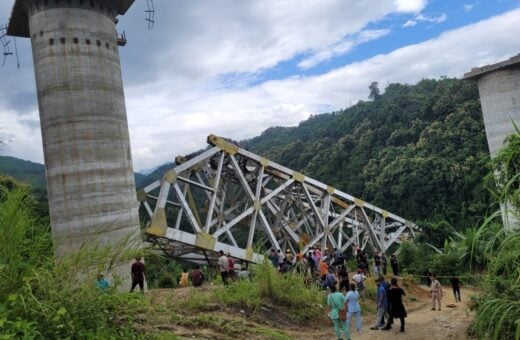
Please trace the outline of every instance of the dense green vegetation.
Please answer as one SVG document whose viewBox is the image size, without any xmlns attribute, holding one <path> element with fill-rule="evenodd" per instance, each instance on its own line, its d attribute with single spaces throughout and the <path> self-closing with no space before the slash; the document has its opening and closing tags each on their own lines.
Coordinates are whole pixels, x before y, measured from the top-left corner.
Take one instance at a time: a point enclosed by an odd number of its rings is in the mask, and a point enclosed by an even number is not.
<svg viewBox="0 0 520 340">
<path fill-rule="evenodd" d="M 97 247 L 84 247 L 66 258 L 62 258 L 58 261 L 53 257 L 52 244 L 47 221 L 39 219 L 35 212 L 36 202 L 25 187 L 8 178 L 0 177 L 0 281 L 0 339 L 34 339 L 69 338 L 83 339 L 98 338 L 130 338 L 140 336 L 132 326 L 139 313 L 146 310 L 147 303 L 140 294 L 126 294 L 105 292 L 95 287 L 95 277 L 106 263 L 127 263 L 134 253 L 123 245 L 115 248 Z"/>
<path fill-rule="evenodd" d="M 436 246 L 442 246 L 447 235 L 456 230 L 462 230 L 483 220 L 491 198 L 482 180 L 489 172 L 489 157 L 476 85 L 469 82 L 453 79 L 424 80 L 415 85 L 392 84 L 374 101 L 362 102 L 342 111 L 314 116 L 295 127 L 286 128 L 276 127 L 268 129 L 260 136 L 243 143 L 247 148 L 295 170 L 302 171 L 308 175 L 395 213 L 417 223 L 424 228 L 428 239 L 434 238 Z"/>
<path fill-rule="evenodd" d="M 482 250 L 487 260 L 487 274 L 483 282 L 483 294 L 476 299 L 476 314 L 474 330 L 480 338 L 505 339 L 520 339 L 520 231 L 500 228 L 501 214 L 506 214 L 520 221 L 520 132 L 517 128 L 516 134 L 511 135 L 506 142 L 506 146 L 493 161 L 493 167 L 498 180 L 497 202 L 504 204 L 509 201 L 509 206 L 505 211 L 500 209 L 486 220 L 480 228 L 474 243 L 483 245 Z M 494 229 L 498 229 L 497 233 L 489 233 Z"/>
</svg>

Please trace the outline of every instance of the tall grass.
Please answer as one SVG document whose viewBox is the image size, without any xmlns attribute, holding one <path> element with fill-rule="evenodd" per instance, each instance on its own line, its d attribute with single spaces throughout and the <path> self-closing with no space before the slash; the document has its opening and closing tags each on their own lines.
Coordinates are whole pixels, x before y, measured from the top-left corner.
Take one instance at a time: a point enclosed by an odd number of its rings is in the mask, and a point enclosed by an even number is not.
<svg viewBox="0 0 520 340">
<path fill-rule="evenodd" d="M 495 175 L 497 179 L 497 188 L 500 192 L 496 196 L 498 201 L 505 204 L 508 210 L 496 212 L 483 222 L 475 238 L 475 242 L 484 241 L 483 251 L 488 262 L 488 274 L 483 284 L 483 294 L 476 299 L 475 303 L 476 313 L 474 325 L 474 330 L 477 336 L 481 339 L 507 340 L 511 339 L 520 340 L 520 231 L 507 230 L 499 225 L 502 212 L 520 219 L 520 132 L 516 126 L 516 133 L 508 137 L 506 146 L 494 160 Z"/>
<path fill-rule="evenodd" d="M 112 263 L 116 266 L 135 254 L 127 251 L 124 243 L 113 248 L 97 246 L 83 247 L 75 253 L 56 261 L 53 256 L 50 234 L 47 225 L 42 225 L 31 214 L 32 209 L 31 198 L 25 188 L 17 186 L 10 187 L 0 186 L 0 283 L 0 339 L 22 338 L 26 339 L 43 338 L 135 338 L 140 336 L 131 326 L 139 312 L 145 312 L 147 304 L 141 294 L 123 294 L 115 292 L 104 292 L 95 287 L 95 275 L 108 263 Z"/>
<path fill-rule="evenodd" d="M 306 287 L 303 276 L 296 273 L 290 273 L 280 274 L 267 259 L 260 264 L 253 266 L 252 270 L 253 278 L 250 280 L 239 281 L 217 290 L 215 292 L 217 298 L 220 302 L 254 310 L 262 304 L 272 304 L 282 307 L 289 317 L 298 322 L 303 322 L 319 315 L 323 314 L 323 308 L 325 300 L 325 295 L 314 286 Z"/>
</svg>

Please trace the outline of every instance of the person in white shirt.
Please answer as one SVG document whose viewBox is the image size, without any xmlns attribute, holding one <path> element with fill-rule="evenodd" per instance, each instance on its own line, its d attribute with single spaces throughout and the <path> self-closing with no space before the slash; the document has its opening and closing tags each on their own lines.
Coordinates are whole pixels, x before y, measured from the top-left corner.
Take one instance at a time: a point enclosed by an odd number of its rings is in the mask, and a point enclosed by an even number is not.
<svg viewBox="0 0 520 340">
<path fill-rule="evenodd" d="M 366 278 L 363 274 L 362 271 L 362 269 L 358 268 L 356 274 L 353 275 L 352 279 L 356 285 L 357 290 L 363 301 L 365 298 L 365 287 L 364 282 Z"/>
<path fill-rule="evenodd" d="M 228 285 L 228 273 L 229 261 L 227 255 L 226 257 L 224 253 L 221 249 L 219 252 L 218 264 L 221 275 L 222 280 L 224 285 Z"/>
</svg>

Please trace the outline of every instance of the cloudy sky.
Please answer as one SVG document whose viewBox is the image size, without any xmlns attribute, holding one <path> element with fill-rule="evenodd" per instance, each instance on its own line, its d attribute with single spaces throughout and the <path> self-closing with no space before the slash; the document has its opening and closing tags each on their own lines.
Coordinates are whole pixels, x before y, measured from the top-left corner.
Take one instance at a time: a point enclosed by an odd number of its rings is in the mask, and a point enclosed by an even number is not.
<svg viewBox="0 0 520 340">
<path fill-rule="evenodd" d="M 120 52 L 134 165 L 135 170 L 148 169 L 205 146 L 206 136 L 211 133 L 239 140 L 256 136 L 270 126 L 292 126 L 314 114 L 345 108 L 367 98 L 369 83 L 377 80 L 382 88 L 393 82 L 415 83 L 423 78 L 460 77 L 473 67 L 496 62 L 520 53 L 520 0 L 272 0 L 155 0 L 155 25 L 150 31 L 145 20 L 146 0 L 136 0 L 126 15 L 120 18 L 118 30 L 126 32 L 128 43 Z M 43 157 L 30 44 L 28 39 L 16 39 L 20 64 L 19 70 L 14 57 L 10 56 L 0 70 L 0 139 L 6 143 L 0 147 L 0 153 L 43 163 Z M 0 0 L 0 23 L 7 23 L 14 0 Z"/>
</svg>

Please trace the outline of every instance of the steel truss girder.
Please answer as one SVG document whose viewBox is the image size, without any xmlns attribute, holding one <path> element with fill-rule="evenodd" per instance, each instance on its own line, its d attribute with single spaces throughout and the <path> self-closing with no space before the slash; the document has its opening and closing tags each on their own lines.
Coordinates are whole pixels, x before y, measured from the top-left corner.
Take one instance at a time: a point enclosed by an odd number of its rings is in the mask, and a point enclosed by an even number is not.
<svg viewBox="0 0 520 340">
<path fill-rule="evenodd" d="M 306 252 L 318 244 L 323 248 L 338 248 L 344 251 L 357 247 L 364 248 L 368 245 L 373 253 L 386 252 L 394 243 L 398 243 L 420 231 L 414 223 L 341 191 L 255 154 L 214 135 L 209 135 L 208 142 L 212 147 L 188 160 L 184 157 L 177 157 L 185 161 L 164 173 L 163 178 L 150 184 L 138 192 L 138 197 L 149 220 L 145 230 L 148 240 L 171 257 L 212 261 L 219 250 L 230 253 L 233 257 L 252 262 L 260 262 L 268 248 L 293 252 Z"/>
</svg>

